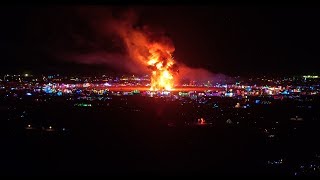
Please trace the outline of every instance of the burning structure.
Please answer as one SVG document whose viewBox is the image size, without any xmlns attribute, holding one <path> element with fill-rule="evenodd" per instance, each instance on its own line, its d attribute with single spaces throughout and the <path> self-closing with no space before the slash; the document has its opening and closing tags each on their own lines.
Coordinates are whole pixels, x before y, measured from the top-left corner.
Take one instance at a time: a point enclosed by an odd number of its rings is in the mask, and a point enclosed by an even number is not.
<svg viewBox="0 0 320 180">
<path fill-rule="evenodd" d="M 149 65 L 152 72 L 151 81 L 151 85 L 150 90 L 152 91 L 165 90 L 172 90 L 172 89 L 174 85 L 174 72 L 178 72 L 175 70 L 176 66 L 170 51 L 166 50 L 162 51 L 161 46 L 157 47 L 156 45 L 152 46 L 149 51 L 151 55 L 149 57 L 148 65 Z"/>
<path fill-rule="evenodd" d="M 149 27 L 145 26 L 141 27 L 134 26 L 132 18 L 130 18 L 134 15 L 130 15 L 124 20 L 117 21 L 114 23 L 118 23 L 114 26 L 116 32 L 122 39 L 125 45 L 127 51 L 129 55 L 132 59 L 138 61 L 143 67 L 141 68 L 147 68 L 147 70 L 151 76 L 150 91 L 168 90 L 172 90 L 174 86 L 175 81 L 175 77 L 178 72 L 178 68 L 177 64 L 174 60 L 172 55 L 175 49 L 172 42 L 170 38 L 166 36 L 162 32 L 152 31 Z"/>
<path fill-rule="evenodd" d="M 108 49 L 109 48 L 104 49 L 104 45 L 97 44 L 92 52 L 87 52 L 71 57 L 67 55 L 65 59 L 72 59 L 78 63 L 93 64 L 106 64 L 115 68 L 121 71 L 125 71 L 136 74 L 150 74 L 150 91 L 171 91 L 178 87 L 181 81 L 204 80 L 212 79 L 212 74 L 204 69 L 198 68 L 192 68 L 185 65 L 174 60 L 173 55 L 175 48 L 171 39 L 165 32 L 164 30 L 156 30 L 142 24 L 138 19 L 137 14 L 133 11 L 128 11 L 114 14 L 104 9 L 94 8 L 95 11 L 101 10 L 97 13 L 97 17 L 103 16 L 99 20 L 92 21 L 93 17 L 88 18 L 96 31 L 106 37 L 110 38 L 113 45 L 117 51 L 114 52 L 112 48 Z M 86 15 L 90 15 L 91 10 L 89 7 L 88 12 L 81 8 L 81 12 Z M 101 50 L 95 50 L 96 48 L 102 46 Z M 89 41 L 88 44 L 94 44 Z"/>
</svg>

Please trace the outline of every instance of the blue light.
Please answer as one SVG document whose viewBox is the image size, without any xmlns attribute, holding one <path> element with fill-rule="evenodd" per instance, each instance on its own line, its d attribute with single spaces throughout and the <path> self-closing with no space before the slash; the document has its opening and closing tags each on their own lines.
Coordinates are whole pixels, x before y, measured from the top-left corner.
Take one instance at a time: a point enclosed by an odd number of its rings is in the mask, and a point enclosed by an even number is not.
<svg viewBox="0 0 320 180">
<path fill-rule="evenodd" d="M 256 105 L 257 104 L 260 104 L 260 100 L 255 100 Z"/>
<path fill-rule="evenodd" d="M 28 92 L 28 93 L 25 94 L 28 96 L 32 96 L 32 94 Z"/>
<path fill-rule="evenodd" d="M 82 90 L 78 89 L 77 91 L 76 89 L 76 94 L 81 94 L 82 92 Z"/>
<path fill-rule="evenodd" d="M 46 86 L 44 90 L 45 92 L 46 93 L 52 94 L 50 93 L 52 93 L 52 89 L 48 86 L 47 87 Z"/>
<path fill-rule="evenodd" d="M 60 91 L 58 92 L 57 93 L 58 96 L 62 96 L 62 92 Z"/>
</svg>

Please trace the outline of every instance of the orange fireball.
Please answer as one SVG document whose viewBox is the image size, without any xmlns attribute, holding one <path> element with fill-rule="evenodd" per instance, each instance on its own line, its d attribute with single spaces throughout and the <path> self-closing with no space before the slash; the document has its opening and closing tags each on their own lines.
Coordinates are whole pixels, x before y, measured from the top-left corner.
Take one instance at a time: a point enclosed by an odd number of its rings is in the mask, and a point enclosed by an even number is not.
<svg viewBox="0 0 320 180">
<path fill-rule="evenodd" d="M 134 26 L 129 15 L 127 21 L 120 21 L 112 27 L 120 36 L 123 40 L 127 51 L 129 56 L 134 60 L 136 60 L 137 64 L 141 65 L 143 66 L 136 67 L 150 72 L 151 78 L 150 90 L 155 91 L 172 90 L 174 86 L 174 76 L 177 71 L 177 66 L 173 59 L 172 54 L 175 50 L 174 46 L 170 38 L 162 33 L 163 32 L 153 30 L 147 26 Z"/>
<path fill-rule="evenodd" d="M 151 48 L 149 51 L 150 55 L 149 59 L 148 64 L 151 68 L 152 69 L 151 82 L 150 90 L 153 91 L 165 90 L 169 91 L 172 90 L 174 83 L 173 78 L 173 74 L 171 71 L 172 66 L 174 63 L 171 53 L 168 51 L 162 52 L 164 51 L 160 51 L 157 49 Z"/>
</svg>

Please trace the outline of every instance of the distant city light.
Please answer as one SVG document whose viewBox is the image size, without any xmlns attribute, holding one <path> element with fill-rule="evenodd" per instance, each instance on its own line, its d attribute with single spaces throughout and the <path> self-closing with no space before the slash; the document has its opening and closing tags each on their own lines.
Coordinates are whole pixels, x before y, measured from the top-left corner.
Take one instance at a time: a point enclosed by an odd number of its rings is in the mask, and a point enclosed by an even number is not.
<svg viewBox="0 0 320 180">
<path fill-rule="evenodd" d="M 306 75 L 302 77 L 305 78 L 311 78 L 312 79 L 319 78 L 319 76 Z"/>
<path fill-rule="evenodd" d="M 62 96 L 62 92 L 60 91 L 58 92 L 57 93 L 58 96 Z"/>
<path fill-rule="evenodd" d="M 104 86 L 112 86 L 110 84 L 106 82 L 105 84 L 104 82 Z"/>
</svg>

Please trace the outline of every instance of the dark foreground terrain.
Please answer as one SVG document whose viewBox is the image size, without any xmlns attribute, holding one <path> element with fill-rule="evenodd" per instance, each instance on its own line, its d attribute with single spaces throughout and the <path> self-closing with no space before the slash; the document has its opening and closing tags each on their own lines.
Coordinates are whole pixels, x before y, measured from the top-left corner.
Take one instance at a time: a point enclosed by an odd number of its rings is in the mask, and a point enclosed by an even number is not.
<svg viewBox="0 0 320 180">
<path fill-rule="evenodd" d="M 7 101 L 2 103 L 1 116 L 1 130 L 0 171 L 2 175 L 58 175 L 62 174 L 79 175 L 107 175 L 114 174 L 119 175 L 152 173 L 163 175 L 217 174 L 228 175 L 262 175 L 266 174 L 285 175 L 319 175 L 318 170 L 310 171 L 308 167 L 312 164 L 314 168 L 319 168 L 318 146 L 319 130 L 318 114 L 316 110 L 302 110 L 301 112 L 290 106 L 264 107 L 253 107 L 249 109 L 232 109 L 228 111 L 206 110 L 204 116 L 214 116 L 204 124 L 198 124 L 194 119 L 206 105 L 197 106 L 191 105 L 182 107 L 180 102 L 171 102 L 158 98 L 136 97 L 115 97 L 109 102 L 101 102 L 87 101 L 81 103 L 91 103 L 91 106 L 79 107 L 74 105 L 75 101 L 71 102 L 62 98 L 48 102 L 37 103 L 32 99 L 26 99 L 22 101 Z M 302 123 L 294 123 L 289 120 L 294 113 L 299 113 L 306 117 Z M 233 123 L 225 123 L 228 118 L 232 119 Z M 248 114 L 243 118 L 241 114 Z M 221 103 L 226 100 L 220 99 Z M 220 116 L 224 113 L 226 117 Z"/>
</svg>

